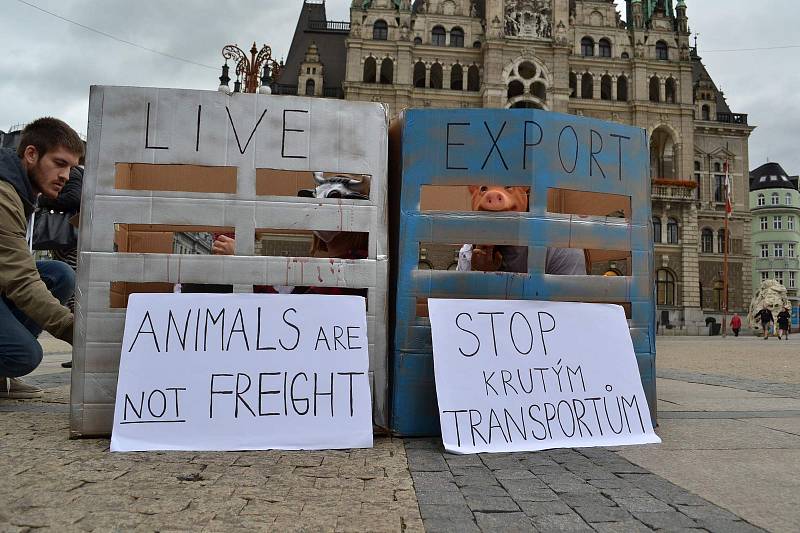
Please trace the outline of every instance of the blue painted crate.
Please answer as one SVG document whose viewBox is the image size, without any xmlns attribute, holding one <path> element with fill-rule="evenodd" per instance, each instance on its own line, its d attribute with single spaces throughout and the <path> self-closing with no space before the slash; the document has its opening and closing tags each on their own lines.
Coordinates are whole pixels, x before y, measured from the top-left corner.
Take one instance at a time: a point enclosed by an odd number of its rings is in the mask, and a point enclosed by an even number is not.
<svg viewBox="0 0 800 533">
<path fill-rule="evenodd" d="M 642 379 L 654 423 L 656 419 L 655 362 L 655 315 L 648 138 L 644 129 L 592 119 L 537 110 L 459 109 L 406 110 L 392 127 L 393 199 L 391 207 L 394 262 L 392 378 L 392 428 L 395 433 L 408 436 L 433 435 L 440 433 L 434 381 L 429 319 L 416 316 L 417 299 L 431 297 L 521 299 L 618 303 L 630 304 L 630 329 Z M 484 243 L 528 246 L 528 274 L 418 270 L 419 243 Z M 530 204 L 528 213 L 509 213 L 420 211 L 421 190 L 424 185 L 472 185 L 530 186 Z M 631 251 L 630 275 L 623 277 L 544 275 L 547 247 Z M 629 196 L 631 211 L 628 219 L 551 213 L 547 209 L 547 191 L 551 188 Z"/>
</svg>

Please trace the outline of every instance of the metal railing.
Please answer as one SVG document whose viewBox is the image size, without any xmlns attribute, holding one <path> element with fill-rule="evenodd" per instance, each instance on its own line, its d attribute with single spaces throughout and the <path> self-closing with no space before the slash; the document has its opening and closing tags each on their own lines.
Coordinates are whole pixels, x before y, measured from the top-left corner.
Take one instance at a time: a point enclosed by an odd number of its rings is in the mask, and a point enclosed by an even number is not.
<svg viewBox="0 0 800 533">
<path fill-rule="evenodd" d="M 349 33 L 350 29 L 350 22 L 346 21 L 340 21 L 310 20 L 308 23 L 308 30 L 328 32 L 338 32 Z"/>
<path fill-rule="evenodd" d="M 731 113 L 717 112 L 717 122 L 721 122 L 726 123 L 748 125 L 748 115 L 739 113 Z"/>
</svg>

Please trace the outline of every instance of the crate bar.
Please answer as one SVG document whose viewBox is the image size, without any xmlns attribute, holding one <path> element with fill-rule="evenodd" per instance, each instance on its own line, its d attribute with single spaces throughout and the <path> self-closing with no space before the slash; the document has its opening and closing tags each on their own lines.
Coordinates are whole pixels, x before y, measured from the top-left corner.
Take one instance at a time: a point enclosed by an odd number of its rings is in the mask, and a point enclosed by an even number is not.
<svg viewBox="0 0 800 533">
<path fill-rule="evenodd" d="M 392 427 L 398 434 L 422 435 L 439 433 L 433 385 L 429 320 L 416 316 L 417 301 L 430 297 L 514 298 L 562 301 L 613 302 L 631 304 L 629 325 L 645 390 L 655 421 L 654 336 L 655 307 L 652 280 L 652 246 L 648 140 L 645 130 L 589 119 L 534 110 L 409 110 L 401 117 L 401 198 L 393 216 L 400 232 L 396 245 L 398 255 L 393 363 L 394 370 Z M 416 270 L 420 243 L 462 244 L 474 243 L 522 245 L 528 247 L 528 274 L 436 272 Z M 529 186 L 531 202 L 527 213 L 474 213 L 420 212 L 421 189 L 426 185 L 478 185 Z M 616 278 L 544 275 L 547 247 L 567 247 L 631 252 L 631 276 Z M 550 188 L 610 194 L 629 197 L 631 210 L 627 219 L 548 213 L 547 199 Z"/>
</svg>

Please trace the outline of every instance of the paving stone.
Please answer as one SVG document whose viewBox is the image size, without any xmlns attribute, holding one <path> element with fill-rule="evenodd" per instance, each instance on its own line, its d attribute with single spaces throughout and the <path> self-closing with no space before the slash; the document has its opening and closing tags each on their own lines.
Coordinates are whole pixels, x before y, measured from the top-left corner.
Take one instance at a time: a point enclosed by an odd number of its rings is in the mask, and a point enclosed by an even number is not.
<svg viewBox="0 0 800 533">
<path fill-rule="evenodd" d="M 455 476 L 455 482 L 459 487 L 474 486 L 497 486 L 499 483 L 497 479 L 490 473 L 482 473 L 484 474 L 460 475 Z"/>
<path fill-rule="evenodd" d="M 475 517 L 478 527 L 487 532 L 531 532 L 533 529 L 530 518 L 523 513 L 519 512 L 503 513 L 483 513 L 477 512 Z"/>
<path fill-rule="evenodd" d="M 729 511 L 713 505 L 705 505 L 703 506 L 678 506 L 677 510 L 696 520 L 715 520 L 720 519 L 730 521 L 736 521 L 741 519 Z"/>
<path fill-rule="evenodd" d="M 465 502 L 459 504 L 441 505 L 419 503 L 420 516 L 424 519 L 434 518 L 443 519 L 465 519 L 472 520 L 474 515 Z"/>
<path fill-rule="evenodd" d="M 519 501 L 518 504 L 522 511 L 529 516 L 556 515 L 571 514 L 575 514 L 571 507 L 561 501 L 547 501 L 543 502 L 523 501 Z"/>
<path fill-rule="evenodd" d="M 585 520 L 574 514 L 572 515 L 543 515 L 532 518 L 534 526 L 540 531 L 550 533 L 585 532 L 594 530 L 584 521 Z"/>
<path fill-rule="evenodd" d="M 701 519 L 697 521 L 698 526 L 712 533 L 762 533 L 764 530 L 746 522 L 738 520 L 737 521 L 721 519 Z"/>
<path fill-rule="evenodd" d="M 464 496 L 494 496 L 498 497 L 505 496 L 509 496 L 508 492 L 500 485 L 477 485 L 473 486 L 464 486 L 456 489 L 461 491 Z"/>
<path fill-rule="evenodd" d="M 519 511 L 520 508 L 511 497 L 505 496 L 498 497 L 494 496 L 468 496 L 466 499 L 467 504 L 473 512 L 508 512 Z"/>
<path fill-rule="evenodd" d="M 614 500 L 619 506 L 632 512 L 654 513 L 661 512 L 671 512 L 675 510 L 665 503 L 653 497 L 648 497 L 646 498 L 614 498 Z"/>
<path fill-rule="evenodd" d="M 445 505 L 458 504 L 465 502 L 464 496 L 459 492 L 429 491 L 417 491 L 417 499 L 420 504 Z"/>
<path fill-rule="evenodd" d="M 452 520 L 436 518 L 424 519 L 424 525 L 426 533 L 480 533 L 480 529 L 473 520 L 461 519 L 458 520 L 454 519 Z"/>
<path fill-rule="evenodd" d="M 616 522 L 620 521 L 631 520 L 632 516 L 625 510 L 617 507 L 597 506 L 577 506 L 573 509 L 587 522 L 591 523 L 602 522 Z"/>
<path fill-rule="evenodd" d="M 599 533 L 652 533 L 652 530 L 648 527 L 637 521 L 631 520 L 626 521 L 598 523 L 592 524 L 592 527 Z"/>
<path fill-rule="evenodd" d="M 557 500 L 558 496 L 553 491 L 546 487 L 531 483 L 527 480 L 500 480 L 501 485 L 504 487 L 511 497 L 518 501 L 548 501 Z"/>
<path fill-rule="evenodd" d="M 512 469 L 499 469 L 492 472 L 495 477 L 499 480 L 505 479 L 514 480 L 519 480 L 536 479 L 536 476 L 528 470 L 520 468 L 516 468 Z"/>
<path fill-rule="evenodd" d="M 598 492 L 596 493 L 567 493 L 559 494 L 559 499 L 572 507 L 579 506 L 597 506 L 614 507 L 618 505 L 612 500 Z"/>
<path fill-rule="evenodd" d="M 453 467 L 466 466 L 484 466 L 484 465 L 479 456 L 474 454 L 470 455 L 464 455 L 444 454 L 444 458 L 451 468 Z"/>
<path fill-rule="evenodd" d="M 634 517 L 646 525 L 654 529 L 658 529 L 684 527 L 690 528 L 694 527 L 698 527 L 695 521 L 684 515 L 676 511 L 669 512 L 632 512 Z"/>
</svg>

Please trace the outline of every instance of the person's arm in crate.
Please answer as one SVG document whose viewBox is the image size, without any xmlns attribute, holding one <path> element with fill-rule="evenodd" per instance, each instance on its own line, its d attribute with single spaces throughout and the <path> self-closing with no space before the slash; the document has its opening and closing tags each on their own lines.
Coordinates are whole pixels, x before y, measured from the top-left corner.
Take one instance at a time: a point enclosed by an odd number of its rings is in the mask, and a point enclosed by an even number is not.
<svg viewBox="0 0 800 533">
<path fill-rule="evenodd" d="M 232 237 L 226 234 L 216 234 L 212 246 L 212 254 L 219 255 L 234 255 L 235 251 L 235 238 Z"/>
</svg>

